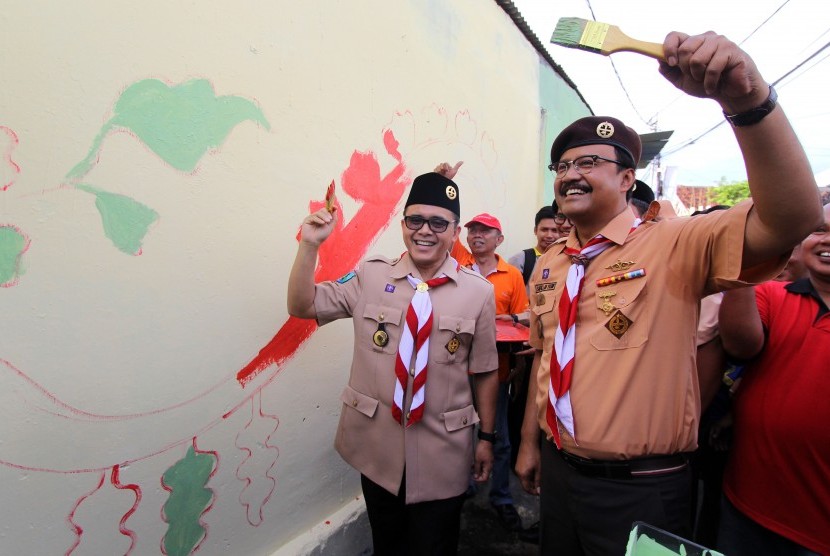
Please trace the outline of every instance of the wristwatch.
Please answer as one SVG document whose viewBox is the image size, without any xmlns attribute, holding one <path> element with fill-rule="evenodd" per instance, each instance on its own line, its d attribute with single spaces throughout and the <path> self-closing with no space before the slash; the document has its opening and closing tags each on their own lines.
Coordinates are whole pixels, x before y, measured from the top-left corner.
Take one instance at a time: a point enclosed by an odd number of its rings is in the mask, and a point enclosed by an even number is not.
<svg viewBox="0 0 830 556">
<path fill-rule="evenodd" d="M 495 431 L 492 433 L 486 433 L 479 429 L 477 435 L 478 439 L 493 443 L 497 440 L 497 432 Z"/>
<path fill-rule="evenodd" d="M 766 101 L 760 105 L 750 110 L 737 114 L 729 115 L 724 112 L 725 118 L 735 127 L 741 127 L 753 125 L 759 122 L 769 114 L 777 106 L 777 93 L 773 86 L 769 84 L 769 95 Z"/>
<path fill-rule="evenodd" d="M 512 314 L 510 315 L 512 319 L 514 324 L 517 324 L 519 321 L 518 317 L 516 314 Z"/>
</svg>

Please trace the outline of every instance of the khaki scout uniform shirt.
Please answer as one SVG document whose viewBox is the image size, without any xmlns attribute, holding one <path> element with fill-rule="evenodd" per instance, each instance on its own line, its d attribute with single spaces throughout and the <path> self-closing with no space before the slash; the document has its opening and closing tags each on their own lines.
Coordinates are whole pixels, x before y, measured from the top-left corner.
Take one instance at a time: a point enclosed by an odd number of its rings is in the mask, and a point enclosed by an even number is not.
<svg viewBox="0 0 830 556">
<path fill-rule="evenodd" d="M 696 448 L 700 406 L 698 381 L 695 362 L 699 299 L 714 292 L 774 277 L 787 257 L 742 272 L 741 265 L 746 217 L 753 204 L 746 202 L 729 210 L 699 216 L 643 223 L 629 235 L 633 218 L 628 210 L 618 215 L 599 233 L 616 243 L 594 258 L 588 265 L 578 306 L 575 361 L 570 390 L 574 417 L 576 442 L 558 422 L 563 449 L 579 456 L 598 459 L 618 459 L 692 451 Z M 553 437 L 545 420 L 554 335 L 559 322 L 558 306 L 571 260 L 563 252 L 566 246 L 579 249 L 574 231 L 565 242 L 556 243 L 538 259 L 531 280 L 531 345 L 543 351 L 537 381 L 538 422 L 549 438 Z M 644 268 L 645 276 L 598 288 L 597 279 Z"/>
<path fill-rule="evenodd" d="M 391 261 L 380 256 L 367 259 L 352 279 L 342 282 L 325 282 L 316 285 L 314 302 L 318 323 L 322 325 L 340 318 L 353 317 L 354 349 L 349 381 L 341 396 L 344 403 L 334 446 L 344 459 L 361 473 L 393 494 L 398 494 L 403 474 L 406 469 L 406 502 L 411 503 L 448 498 L 462 494 L 468 486 L 473 452 L 473 426 L 480 420 L 474 408 L 468 373 L 493 371 L 498 367 L 495 337 L 495 309 L 492 285 L 478 274 L 457 265 L 450 256 L 435 275 L 447 274 L 451 281 L 430 290 L 433 313 L 433 325 L 430 338 L 424 414 L 420 422 L 406 429 L 393 419 L 391 407 L 396 380 L 395 363 L 407 309 L 415 291 L 406 278 L 409 273 L 418 278 L 418 272 L 408 256 Z M 382 321 L 390 341 L 384 346 L 377 346 L 372 339 Z M 406 415 L 411 403 L 412 379 L 410 375 L 403 410 Z M 453 353 L 446 347 L 455 336 L 460 340 L 460 347 Z"/>
</svg>

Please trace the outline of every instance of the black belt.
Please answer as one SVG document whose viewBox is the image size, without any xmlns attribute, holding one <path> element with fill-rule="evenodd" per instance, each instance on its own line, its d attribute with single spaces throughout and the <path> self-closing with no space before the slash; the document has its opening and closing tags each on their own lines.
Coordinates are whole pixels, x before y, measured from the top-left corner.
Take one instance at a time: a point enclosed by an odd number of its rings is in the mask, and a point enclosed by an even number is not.
<svg viewBox="0 0 830 556">
<path fill-rule="evenodd" d="M 565 462 L 584 475 L 598 477 L 621 479 L 662 475 L 676 472 L 686 468 L 688 464 L 688 455 L 681 453 L 670 455 L 649 456 L 625 460 L 606 460 L 586 459 L 552 447 Z"/>
</svg>

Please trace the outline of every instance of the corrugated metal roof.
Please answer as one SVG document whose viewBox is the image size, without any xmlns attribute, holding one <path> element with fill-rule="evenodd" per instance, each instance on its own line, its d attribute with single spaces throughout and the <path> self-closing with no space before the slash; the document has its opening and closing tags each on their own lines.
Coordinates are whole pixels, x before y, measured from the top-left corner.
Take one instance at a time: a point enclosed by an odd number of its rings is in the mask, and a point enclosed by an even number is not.
<svg viewBox="0 0 830 556">
<path fill-rule="evenodd" d="M 495 0 L 496 4 L 500 6 L 508 15 L 513 21 L 517 27 L 537 51 L 542 58 L 545 59 L 555 72 L 562 77 L 565 82 L 574 90 L 593 115 L 594 113 L 588 102 L 583 96 L 576 85 L 567 75 L 561 66 L 556 63 L 547 51 L 544 45 L 530 28 L 522 16 L 518 9 L 511 0 Z"/>
</svg>

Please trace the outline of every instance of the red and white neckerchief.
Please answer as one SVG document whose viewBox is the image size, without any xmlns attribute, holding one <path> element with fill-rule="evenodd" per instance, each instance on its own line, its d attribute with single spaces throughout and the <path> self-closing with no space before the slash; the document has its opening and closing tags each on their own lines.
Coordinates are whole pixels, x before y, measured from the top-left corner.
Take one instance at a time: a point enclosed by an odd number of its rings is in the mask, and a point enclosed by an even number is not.
<svg viewBox="0 0 830 556">
<path fill-rule="evenodd" d="M 419 422 L 423 415 L 425 402 L 425 385 L 427 378 L 429 347 L 429 339 L 433 322 L 433 313 L 429 290 L 449 281 L 449 277 L 445 275 L 424 282 L 415 278 L 410 274 L 407 279 L 414 289 L 415 293 L 407 310 L 405 326 L 403 328 L 395 367 L 396 379 L 392 410 L 392 414 L 397 423 L 402 423 L 402 411 L 409 373 L 414 377 L 412 400 L 409 411 L 406 416 L 406 427 Z"/>
<path fill-rule="evenodd" d="M 578 304 L 584 280 L 585 268 L 591 260 L 613 244 L 612 241 L 599 234 L 586 243 L 581 249 L 565 248 L 564 253 L 571 257 L 572 263 L 568 271 L 564 289 L 559 302 L 559 322 L 554 339 L 554 352 L 551 357 L 549 386 L 546 419 L 557 447 L 561 449 L 561 441 L 556 420 L 560 421 L 572 438 L 576 441 L 574 419 L 570 396 L 570 388 L 575 359 L 576 318 L 578 311 Z M 640 224 L 642 220 L 638 218 L 633 221 L 629 234 Z"/>
</svg>

